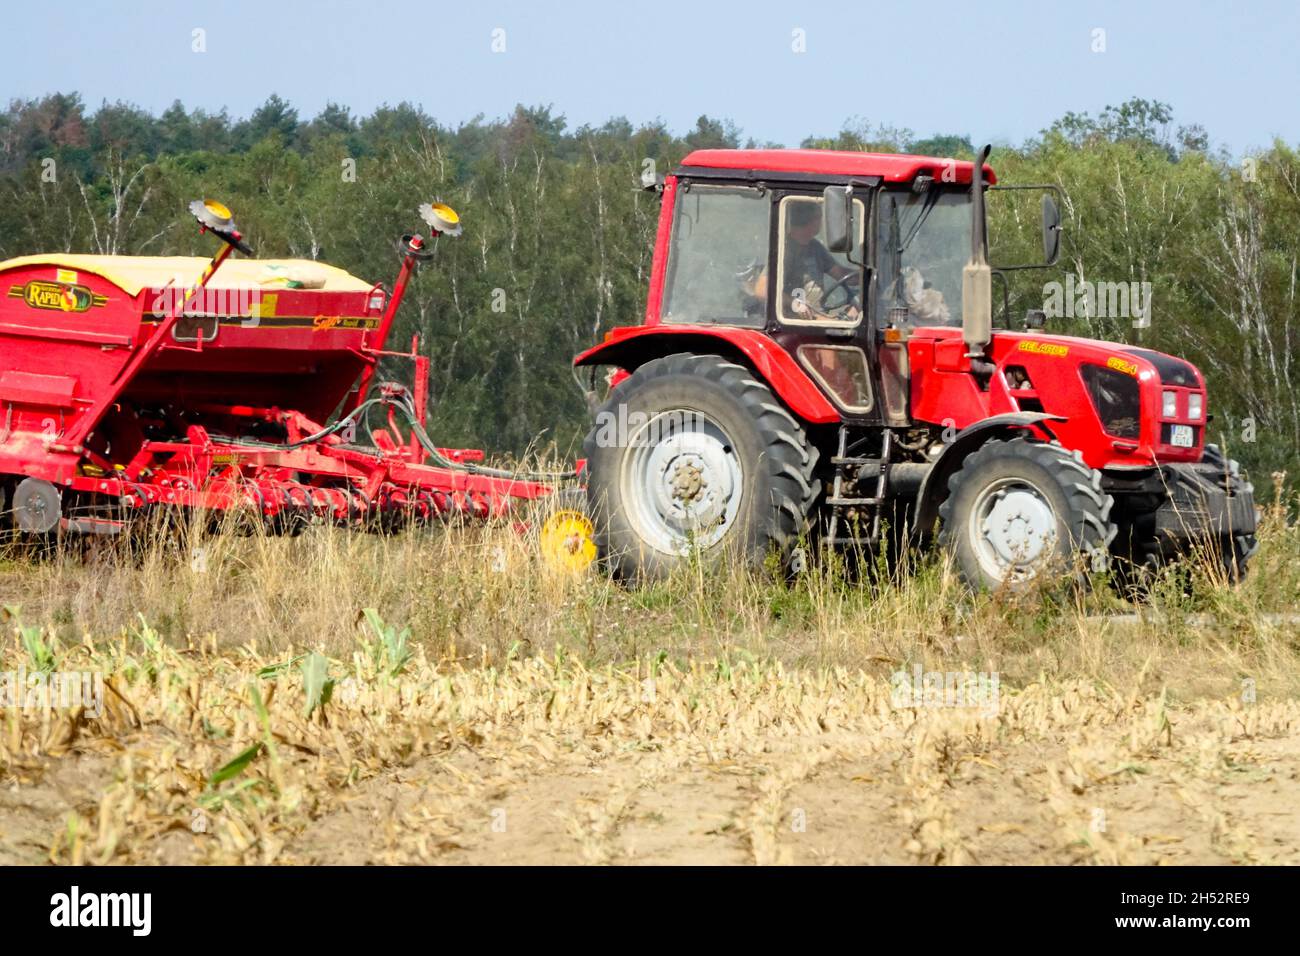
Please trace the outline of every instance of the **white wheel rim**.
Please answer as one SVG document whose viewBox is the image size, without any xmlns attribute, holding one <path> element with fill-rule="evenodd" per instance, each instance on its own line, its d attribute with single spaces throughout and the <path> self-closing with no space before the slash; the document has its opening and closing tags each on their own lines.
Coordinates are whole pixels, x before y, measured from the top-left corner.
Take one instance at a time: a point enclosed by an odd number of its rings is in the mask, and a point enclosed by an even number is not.
<svg viewBox="0 0 1300 956">
<path fill-rule="evenodd" d="M 1034 484 L 1021 478 L 1004 478 L 989 484 L 977 496 L 970 513 L 968 533 L 981 568 L 994 580 L 1015 582 L 1027 580 L 1037 574 L 1055 553 L 1058 537 L 1056 512 L 1047 496 Z"/>
<path fill-rule="evenodd" d="M 744 469 L 730 439 L 720 426 L 698 411 L 677 409 L 659 413 L 629 437 L 629 449 L 623 460 L 621 490 L 629 521 L 640 538 L 653 548 L 667 554 L 684 555 L 693 547 L 704 549 L 717 544 L 736 522 L 743 494 Z"/>
</svg>

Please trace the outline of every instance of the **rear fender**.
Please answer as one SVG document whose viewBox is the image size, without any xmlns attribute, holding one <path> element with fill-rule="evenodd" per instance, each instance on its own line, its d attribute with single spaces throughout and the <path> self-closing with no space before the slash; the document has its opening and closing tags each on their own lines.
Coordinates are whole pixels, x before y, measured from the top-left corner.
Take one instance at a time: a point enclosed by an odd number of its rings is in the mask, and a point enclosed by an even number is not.
<svg viewBox="0 0 1300 956">
<path fill-rule="evenodd" d="M 766 383 L 796 416 L 811 424 L 839 423 L 840 415 L 794 358 L 768 336 L 755 330 L 718 326 L 657 326 L 615 329 L 604 342 L 580 354 L 574 361 L 574 367 L 609 365 L 631 372 L 648 361 L 675 353 L 717 354 L 749 367 Z"/>
<path fill-rule="evenodd" d="M 1051 421 L 1066 421 L 1060 416 L 1037 412 L 1017 412 L 993 416 L 975 423 L 962 430 L 948 443 L 923 480 L 916 499 L 916 517 L 913 523 L 913 534 L 923 537 L 930 534 L 938 518 L 939 508 L 947 494 L 949 478 L 958 471 L 966 457 L 989 440 L 1015 437 L 1026 430 L 1039 431 L 1050 441 L 1051 435 L 1045 423 Z"/>
</svg>

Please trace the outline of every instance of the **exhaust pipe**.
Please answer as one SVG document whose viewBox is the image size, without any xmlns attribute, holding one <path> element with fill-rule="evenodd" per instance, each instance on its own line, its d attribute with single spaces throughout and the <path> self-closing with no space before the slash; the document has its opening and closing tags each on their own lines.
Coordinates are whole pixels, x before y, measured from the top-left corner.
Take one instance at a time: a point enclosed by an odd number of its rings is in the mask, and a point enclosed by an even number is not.
<svg viewBox="0 0 1300 956">
<path fill-rule="evenodd" d="M 980 151 L 973 168 L 971 177 L 972 225 L 971 259 L 962 270 L 962 314 L 963 338 L 967 348 L 967 357 L 973 359 L 983 358 L 992 336 L 992 302 L 991 269 L 987 261 L 986 234 L 986 218 L 984 196 L 983 168 L 992 147 L 986 144 Z"/>
</svg>

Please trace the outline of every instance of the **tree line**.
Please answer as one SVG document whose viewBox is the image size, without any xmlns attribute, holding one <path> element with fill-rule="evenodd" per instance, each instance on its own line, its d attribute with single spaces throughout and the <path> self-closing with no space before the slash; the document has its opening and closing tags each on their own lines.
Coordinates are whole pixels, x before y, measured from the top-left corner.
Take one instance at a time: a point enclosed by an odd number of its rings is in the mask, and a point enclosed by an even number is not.
<svg viewBox="0 0 1300 956">
<path fill-rule="evenodd" d="M 702 116 L 688 133 L 676 134 L 661 122 L 635 125 L 624 118 L 573 128 L 551 107 L 517 107 L 507 116 L 448 127 L 409 103 L 381 107 L 363 117 L 332 103 L 309 121 L 276 95 L 244 119 L 174 104 L 158 116 L 121 102 L 89 109 L 75 93 L 11 102 L 0 122 L 0 256 L 60 251 L 142 255 L 211 254 L 211 239 L 199 236 L 182 211 L 187 200 L 206 195 L 227 201 L 260 256 L 322 259 L 373 281 L 391 281 L 399 262 L 394 240 L 417 226 L 415 205 L 436 197 L 459 209 L 466 227 L 462 238 L 438 243 L 434 260 L 413 280 L 392 341 L 404 343 L 416 332 L 431 360 L 430 431 L 440 443 L 518 452 L 552 446 L 570 455 L 587 426 L 587 409 L 570 375 L 570 358 L 615 325 L 638 322 L 643 310 L 659 202 L 637 186 L 647 166 L 666 173 L 692 148 L 762 146 L 725 119 Z M 1134 343 L 1184 356 L 1201 367 L 1209 380 L 1213 436 L 1252 469 L 1261 492 L 1272 472 L 1300 473 L 1300 376 L 1296 288 L 1300 270 L 1300 158 L 1281 140 L 1242 160 L 1216 150 L 1200 126 L 1177 125 L 1166 104 L 1135 98 L 1096 115 L 1067 113 L 1032 139 L 995 148 L 991 161 L 1002 182 L 1057 184 L 1064 192 L 1062 256 L 1055 269 L 1008 274 L 1005 321 L 1017 325 L 1026 309 L 1042 308 L 1050 283 L 1147 283 L 1150 313 L 1138 320 L 1088 304 L 1050 320 L 1049 329 Z M 834 136 L 810 136 L 801 146 L 973 157 L 969 135 L 918 135 L 853 118 Z M 994 262 L 1029 261 L 1040 255 L 1038 211 L 1018 193 L 1001 193 L 989 201 Z"/>
</svg>

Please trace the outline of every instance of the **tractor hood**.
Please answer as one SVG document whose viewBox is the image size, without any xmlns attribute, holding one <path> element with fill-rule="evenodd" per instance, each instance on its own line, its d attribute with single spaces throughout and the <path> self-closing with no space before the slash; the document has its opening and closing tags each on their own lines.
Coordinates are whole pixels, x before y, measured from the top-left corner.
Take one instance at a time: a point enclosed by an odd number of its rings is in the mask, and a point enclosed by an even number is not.
<svg viewBox="0 0 1300 956">
<path fill-rule="evenodd" d="M 963 428 L 989 416 L 1014 412 L 1041 412 L 1058 418 L 1050 427 L 1065 446 L 1081 449 L 1088 464 L 1097 468 L 1147 469 L 1157 462 L 1200 461 L 1204 444 L 1208 410 L 1203 377 L 1196 367 L 1175 356 L 1119 343 L 1040 333 L 997 331 L 989 348 L 993 368 L 985 383 L 972 369 L 960 328 L 924 328 L 916 330 L 908 340 L 913 418 L 945 427 Z"/>
</svg>

